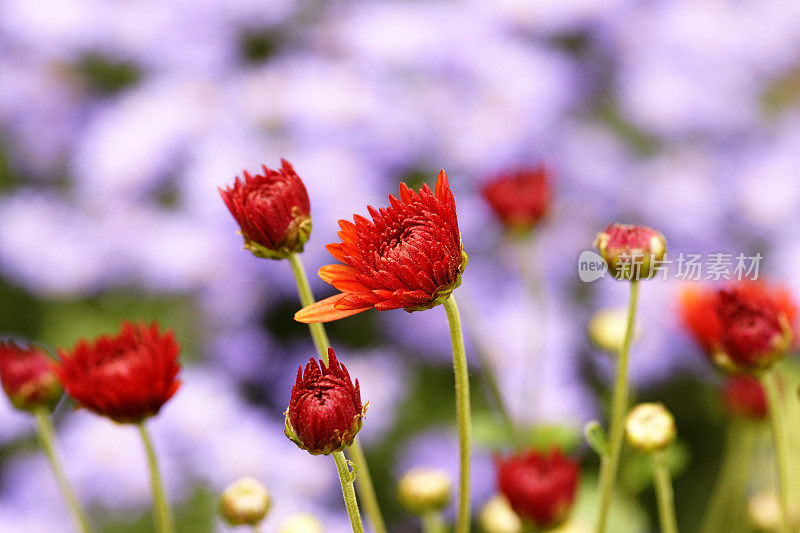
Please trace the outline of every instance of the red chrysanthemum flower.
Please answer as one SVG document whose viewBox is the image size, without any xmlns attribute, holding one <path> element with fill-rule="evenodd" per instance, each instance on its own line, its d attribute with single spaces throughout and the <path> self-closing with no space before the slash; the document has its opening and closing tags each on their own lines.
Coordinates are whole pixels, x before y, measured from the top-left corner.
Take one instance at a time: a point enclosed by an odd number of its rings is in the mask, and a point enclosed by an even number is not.
<svg viewBox="0 0 800 533">
<path fill-rule="evenodd" d="M 765 419 L 768 414 L 768 405 L 765 392 L 759 380 L 752 376 L 744 374 L 729 376 L 723 385 L 722 396 L 723 402 L 730 415 L 759 420 Z"/>
<path fill-rule="evenodd" d="M 273 259 L 285 259 L 289 254 L 302 252 L 311 232 L 310 203 L 306 189 L 302 181 L 288 162 L 282 159 L 279 172 L 262 165 L 263 174 L 252 175 L 245 170 L 243 182 L 237 177 L 232 187 L 220 189 L 220 193 L 229 210 L 240 226 L 246 249 L 259 257 Z"/>
<path fill-rule="evenodd" d="M 709 357 L 713 357 L 721 351 L 720 342 L 722 331 L 722 326 L 718 313 L 720 300 L 716 289 L 710 286 L 688 286 L 680 292 L 678 306 L 678 314 L 682 325 Z M 755 298 L 766 299 L 785 316 L 792 328 L 796 328 L 797 324 L 798 309 L 789 290 L 781 286 L 773 286 L 758 282 L 742 282 L 729 286 L 744 294 L 749 295 Z"/>
<path fill-rule="evenodd" d="M 161 335 L 157 323 L 151 325 L 123 323 L 121 331 L 117 336 L 102 336 L 91 342 L 80 340 L 70 352 L 60 351 L 57 372 L 69 395 L 81 406 L 120 423 L 138 423 L 149 417 L 157 414 L 161 408 L 178 390 L 180 382 L 177 378 L 180 367 L 178 360 L 179 347 L 171 330 Z"/>
<path fill-rule="evenodd" d="M 548 454 L 532 451 L 519 455 L 514 455 L 506 459 L 499 458 L 496 462 L 498 488 L 508 501 L 512 508 L 522 519 L 532 522 L 536 527 L 544 529 L 557 526 L 567 518 L 575 499 L 579 478 L 580 470 L 577 464 L 563 455 L 560 450 L 554 450 Z"/>
<path fill-rule="evenodd" d="M 353 383 L 345 366 L 339 363 L 333 349 L 329 348 L 328 352 L 329 358 L 327 366 L 322 360 L 311 358 L 304 371 L 299 367 L 295 384 L 292 390 L 290 402 L 285 414 L 285 434 L 301 448 L 315 455 L 332 453 L 343 450 L 351 445 L 362 426 L 368 404 L 362 405 L 358 380 Z"/>
<path fill-rule="evenodd" d="M 52 410 L 63 394 L 63 389 L 54 371 L 52 358 L 42 349 L 34 346 L 23 347 L 13 342 L 0 342 L 0 380 L 2 386 L 15 408 L 20 410 L 29 411 L 42 407 Z"/>
<path fill-rule="evenodd" d="M 389 207 L 378 209 L 368 207 L 372 221 L 355 214 L 354 223 L 340 220 L 342 242 L 328 245 L 329 252 L 344 264 L 326 265 L 319 270 L 320 277 L 343 292 L 304 308 L 295 315 L 296 320 L 307 323 L 331 321 L 353 315 L 372 308 L 382 311 L 403 308 L 407 311 L 425 310 L 442 303 L 461 282 L 461 276 L 467 264 L 467 257 L 463 249 L 457 219 L 455 201 L 443 169 L 437 179 L 435 194 L 425 184 L 419 192 L 412 191 L 404 183 L 399 186 L 399 199 L 389 195 Z"/>
<path fill-rule="evenodd" d="M 493 178 L 484 185 L 481 192 L 483 196 L 506 229 L 515 232 L 526 233 L 536 226 L 548 211 L 551 195 L 547 169 L 542 165 L 532 168 L 523 168 L 501 173 Z"/>
<path fill-rule="evenodd" d="M 662 261 L 666 252 L 666 239 L 661 233 L 648 227 L 612 223 L 607 226 L 604 232 L 598 234 L 594 244 L 607 264 L 610 272 L 616 279 L 635 280 L 652 278 L 656 272 L 656 268 Z"/>
<path fill-rule="evenodd" d="M 741 370 L 749 370 L 766 368 L 784 355 L 790 347 L 792 335 L 788 319 L 770 299 L 733 289 L 718 292 L 719 302 L 717 310 L 721 325 L 720 347 L 735 367 Z"/>
</svg>

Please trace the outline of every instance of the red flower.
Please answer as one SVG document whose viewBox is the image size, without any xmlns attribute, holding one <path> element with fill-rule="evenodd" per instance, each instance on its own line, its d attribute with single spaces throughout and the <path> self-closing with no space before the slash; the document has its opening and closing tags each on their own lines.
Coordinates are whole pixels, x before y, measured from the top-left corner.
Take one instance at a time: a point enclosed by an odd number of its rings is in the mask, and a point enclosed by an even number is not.
<svg viewBox="0 0 800 533">
<path fill-rule="evenodd" d="M 551 192 L 548 181 L 548 173 L 543 164 L 533 168 L 523 168 L 499 174 L 484 185 L 481 192 L 499 219 L 508 230 L 523 233 L 529 232 L 545 215 L 549 207 Z"/>
<path fill-rule="evenodd" d="M 740 374 L 728 377 L 724 384 L 722 394 L 724 404 L 731 415 L 736 416 L 760 420 L 766 418 L 768 411 L 767 399 L 763 388 L 760 382 L 755 377 L 744 374 Z"/>
<path fill-rule="evenodd" d="M 663 259 L 666 252 L 666 240 L 661 233 L 648 227 L 612 223 L 607 226 L 604 232 L 598 234 L 594 244 L 609 267 L 609 272 L 618 279 L 634 280 L 652 278 L 656 273 L 655 269 Z"/>
<path fill-rule="evenodd" d="M 300 310 L 295 316 L 296 320 L 307 323 L 331 321 L 353 315 L 372 308 L 382 311 L 401 308 L 412 311 L 428 309 L 442 303 L 461 282 L 461 276 L 466 266 L 467 257 L 463 250 L 457 219 L 455 202 L 443 169 L 437 179 L 435 194 L 425 184 L 419 192 L 412 191 L 404 183 L 399 186 L 399 199 L 389 195 L 390 206 L 379 210 L 368 206 L 372 221 L 354 214 L 355 223 L 339 220 L 342 243 L 327 245 L 329 252 L 344 264 L 326 265 L 319 270 L 320 277 L 342 292 Z"/>
<path fill-rule="evenodd" d="M 579 479 L 580 470 L 575 462 L 565 457 L 560 450 L 554 450 L 548 454 L 533 451 L 497 460 L 497 481 L 499 490 L 506 498 L 514 511 L 524 520 L 528 520 L 538 527 L 543 529 L 557 526 L 565 520 L 574 502 Z"/>
<path fill-rule="evenodd" d="M 768 367 L 787 352 L 791 343 L 791 328 L 786 317 L 770 299 L 733 289 L 719 291 L 719 302 L 717 312 L 722 326 L 720 340 L 721 348 L 734 365 L 740 369 L 749 370 Z"/>
<path fill-rule="evenodd" d="M 157 414 L 162 406 L 173 396 L 180 386 L 180 381 L 176 379 L 180 368 L 178 360 L 179 347 L 171 330 L 161 336 L 157 323 L 151 325 L 123 323 L 121 331 L 117 336 L 101 336 L 93 342 L 79 341 L 70 352 L 59 351 L 60 364 L 57 371 L 69 395 L 81 406 L 120 423 L 137 423 Z"/>
<path fill-rule="evenodd" d="M 59 400 L 63 394 L 63 389 L 53 369 L 53 361 L 44 350 L 34 346 L 22 347 L 13 342 L 0 342 L 0 380 L 2 386 L 15 408 L 28 411 L 41 407 L 52 409 Z"/>
<path fill-rule="evenodd" d="M 311 231 L 310 204 L 304 184 L 287 161 L 282 159 L 280 172 L 262 166 L 264 174 L 252 175 L 244 170 L 244 182 L 237 177 L 232 188 L 219 189 L 225 203 L 239 225 L 245 242 L 245 247 L 258 257 L 273 259 L 283 259 L 291 253 L 302 252 Z"/>
<path fill-rule="evenodd" d="M 297 378 L 291 394 L 290 404 L 285 413 L 285 434 L 301 448 L 315 455 L 322 454 L 326 455 L 343 450 L 351 445 L 362 426 L 368 403 L 362 405 L 358 380 L 353 383 L 345 366 L 339 363 L 333 349 L 328 348 L 329 361 L 327 367 L 322 360 L 317 361 L 312 356 L 303 373 L 302 367 L 298 368 Z"/>
</svg>

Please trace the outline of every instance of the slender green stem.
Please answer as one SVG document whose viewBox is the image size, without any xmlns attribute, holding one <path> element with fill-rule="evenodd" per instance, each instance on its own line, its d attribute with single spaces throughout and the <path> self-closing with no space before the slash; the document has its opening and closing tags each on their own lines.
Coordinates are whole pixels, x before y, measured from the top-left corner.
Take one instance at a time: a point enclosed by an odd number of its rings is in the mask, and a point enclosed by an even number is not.
<svg viewBox="0 0 800 533">
<path fill-rule="evenodd" d="M 726 520 L 718 531 L 736 531 L 745 521 L 746 499 L 748 482 L 751 478 L 751 468 L 753 457 L 753 451 L 756 439 L 756 432 L 757 428 L 752 424 L 742 423 L 736 448 L 736 457 L 731 481 L 732 491 L 730 503 L 730 510 L 727 514 Z"/>
<path fill-rule="evenodd" d="M 446 528 L 440 512 L 430 512 L 421 517 L 423 533 L 446 533 Z"/>
<path fill-rule="evenodd" d="M 444 302 L 450 328 L 454 365 L 456 406 L 459 432 L 460 462 L 459 502 L 455 533 L 470 533 L 470 471 L 471 437 L 470 396 L 467 362 L 460 319 L 457 305 L 454 296 L 450 295 Z"/>
<path fill-rule="evenodd" d="M 628 364 L 630 348 L 634 327 L 639 288 L 639 280 L 632 280 L 630 284 L 630 294 L 625 335 L 623 347 L 619 355 L 616 378 L 612 399 L 609 438 L 610 451 L 608 456 L 602 458 L 600 476 L 600 507 L 596 529 L 597 533 L 605 533 L 619 464 L 624 434 L 624 421 L 627 409 L 628 397 Z"/>
<path fill-rule="evenodd" d="M 288 257 L 295 278 L 298 294 L 303 307 L 309 306 L 315 302 L 301 258 L 298 253 L 292 253 Z M 330 343 L 322 323 L 310 323 L 308 325 L 316 350 L 326 363 L 328 357 L 327 353 Z"/>
<path fill-rule="evenodd" d="M 40 442 L 58 484 L 77 528 L 81 533 L 90 533 L 91 529 L 84 512 L 68 480 L 62 465 L 56 446 L 54 429 L 49 411 L 44 408 L 39 408 L 34 412 L 37 425 L 37 430 Z"/>
<path fill-rule="evenodd" d="M 669 471 L 664 461 L 663 452 L 654 452 L 652 456 L 653 469 L 661 533 L 678 533 L 677 523 L 674 504 L 674 495 Z"/>
<path fill-rule="evenodd" d="M 357 473 L 356 482 L 358 492 L 364 507 L 365 512 L 373 528 L 376 533 L 388 533 L 377 498 L 365 454 L 358 438 L 356 438 L 353 444 L 348 450 L 348 454 L 355 465 Z M 315 300 L 309 284 L 307 276 L 299 254 L 293 253 L 288 257 L 295 279 L 298 293 L 301 303 L 304 307 L 313 304 Z M 328 349 L 330 345 L 323 323 L 310 323 L 309 328 L 316 350 L 327 365 L 328 359 Z"/>
<path fill-rule="evenodd" d="M 739 421 L 732 421 L 727 429 L 726 440 L 721 463 L 720 471 L 714 486 L 707 510 L 700 531 L 704 533 L 715 533 L 723 530 L 721 526 L 730 510 L 733 499 L 733 493 L 736 489 L 733 485 L 733 480 L 737 466 L 738 451 L 741 426 Z"/>
<path fill-rule="evenodd" d="M 335 452 L 332 454 L 339 476 L 344 500 L 352 528 L 354 533 L 364 533 L 364 529 L 360 515 L 353 482 L 355 477 L 348 464 L 343 452 Z"/>
<path fill-rule="evenodd" d="M 157 533 L 172 533 L 175 531 L 170 508 L 168 503 L 159 471 L 158 463 L 153 444 L 144 422 L 140 422 L 138 425 L 145 449 L 151 478 L 154 512 L 155 526 Z"/>
<path fill-rule="evenodd" d="M 785 533 L 790 532 L 788 478 L 789 474 L 788 465 L 790 450 L 789 452 L 787 430 L 783 416 L 783 404 L 777 375 L 774 369 L 764 374 L 762 381 L 768 399 L 776 459 L 776 465 L 780 488 L 779 492 L 781 508 L 781 523 L 780 532 Z"/>
</svg>

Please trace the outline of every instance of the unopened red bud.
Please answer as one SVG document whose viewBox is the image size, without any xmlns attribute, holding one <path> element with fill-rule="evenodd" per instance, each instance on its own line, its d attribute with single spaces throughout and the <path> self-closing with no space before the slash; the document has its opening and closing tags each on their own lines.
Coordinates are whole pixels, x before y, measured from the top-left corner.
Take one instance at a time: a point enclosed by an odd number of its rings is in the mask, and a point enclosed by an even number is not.
<svg viewBox="0 0 800 533">
<path fill-rule="evenodd" d="M 551 194 L 548 173 L 544 166 L 540 165 L 536 167 L 514 169 L 498 174 L 485 184 L 481 191 L 485 199 L 499 219 L 508 231 L 524 235 L 530 232 L 546 214 L 549 207 Z"/>
<path fill-rule="evenodd" d="M 611 223 L 603 233 L 598 234 L 594 244 L 607 264 L 610 272 L 616 279 L 635 280 L 652 278 L 656 273 L 656 267 L 663 261 L 667 246 L 665 237 L 659 232 L 648 227 Z"/>
<path fill-rule="evenodd" d="M 33 346 L 23 347 L 13 342 L 1 342 L 0 347 L 0 380 L 5 391 L 15 408 L 26 411 L 31 411 L 38 408 L 52 409 L 63 395 L 63 390 L 60 382 L 54 370 L 54 362 L 44 349 Z"/>
</svg>

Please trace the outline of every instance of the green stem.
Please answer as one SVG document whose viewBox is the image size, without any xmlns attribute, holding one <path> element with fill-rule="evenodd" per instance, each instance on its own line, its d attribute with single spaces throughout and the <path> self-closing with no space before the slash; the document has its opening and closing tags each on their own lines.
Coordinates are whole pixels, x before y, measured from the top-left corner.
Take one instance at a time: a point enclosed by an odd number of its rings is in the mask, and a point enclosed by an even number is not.
<svg viewBox="0 0 800 533">
<path fill-rule="evenodd" d="M 358 492 L 363 504 L 365 512 L 372 526 L 375 533 L 388 533 L 377 498 L 365 454 L 358 438 L 357 438 L 347 451 L 355 465 L 357 473 L 356 481 Z M 305 307 L 315 302 L 300 255 L 296 253 L 291 253 L 288 258 L 295 278 L 297 289 L 301 304 Z M 309 328 L 316 349 L 323 361 L 328 364 L 328 350 L 330 343 L 323 323 L 310 323 Z"/>
<path fill-rule="evenodd" d="M 357 503 L 353 482 L 355 477 L 349 467 L 343 452 L 335 452 L 332 454 L 339 476 L 344 500 L 352 528 L 354 533 L 364 533 L 364 530 Z"/>
<path fill-rule="evenodd" d="M 624 421 L 627 409 L 628 397 L 628 365 L 630 346 L 634 328 L 639 288 L 639 280 L 632 280 L 630 284 L 630 294 L 624 343 L 619 358 L 611 408 L 611 414 L 609 438 L 610 451 L 608 456 L 602 458 L 600 476 L 600 506 L 598 520 L 596 526 L 596 533 L 605 533 L 619 464 L 624 434 Z"/>
<path fill-rule="evenodd" d="M 470 394 L 467 362 L 459 313 L 455 298 L 451 295 L 444 302 L 450 328 L 454 364 L 456 407 L 459 433 L 460 461 L 459 505 L 455 533 L 469 533 L 470 529 L 470 465 L 471 443 Z"/>
<path fill-rule="evenodd" d="M 661 533 L 678 533 L 677 522 L 675 512 L 673 490 L 669 471 L 664 461 L 663 452 L 656 452 L 652 454 L 653 469 L 658 507 L 659 518 L 661 529 Z"/>
<path fill-rule="evenodd" d="M 736 448 L 736 458 L 734 464 L 733 476 L 731 481 L 732 491 L 730 503 L 730 511 L 727 515 L 726 521 L 718 531 L 735 531 L 746 521 L 744 517 L 746 506 L 747 485 L 750 477 L 757 427 L 747 423 L 742 423 Z"/>
<path fill-rule="evenodd" d="M 769 403 L 769 410 L 775 449 L 777 473 L 779 481 L 780 490 L 779 492 L 781 508 L 781 523 L 780 532 L 786 533 L 790 531 L 789 507 L 788 470 L 789 451 L 787 430 L 783 416 L 782 399 L 777 375 L 774 369 L 762 375 L 762 381 Z"/>
<path fill-rule="evenodd" d="M 34 412 L 37 425 L 37 430 L 40 442 L 74 521 L 78 530 L 83 533 L 90 533 L 91 529 L 83 510 L 71 487 L 64 470 L 55 444 L 55 432 L 49 412 L 46 408 L 39 408 Z"/>
<path fill-rule="evenodd" d="M 446 533 L 445 525 L 442 517 L 439 512 L 431 512 L 421 516 L 422 526 L 422 533 Z"/>
<path fill-rule="evenodd" d="M 175 531 L 170 508 L 168 504 L 163 485 L 159 471 L 158 463 L 153 444 L 144 422 L 140 422 L 138 426 L 144 445 L 147 457 L 151 480 L 153 497 L 155 528 L 158 533 L 172 533 Z"/>
<path fill-rule="evenodd" d="M 292 253 L 288 257 L 295 279 L 298 294 L 303 308 L 316 303 L 299 253 Z M 327 365 L 328 358 L 327 352 L 330 345 L 323 323 L 310 323 L 308 326 L 316 349 L 318 353 Z"/>
<path fill-rule="evenodd" d="M 733 499 L 733 493 L 736 489 L 733 485 L 733 481 L 737 467 L 738 450 L 740 446 L 739 441 L 741 426 L 738 421 L 732 421 L 727 429 L 726 440 L 719 475 L 718 475 L 700 531 L 704 533 L 715 533 L 722 530 L 721 525 L 730 510 Z"/>
</svg>

